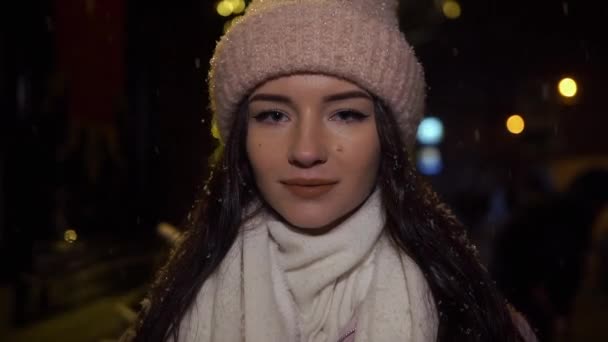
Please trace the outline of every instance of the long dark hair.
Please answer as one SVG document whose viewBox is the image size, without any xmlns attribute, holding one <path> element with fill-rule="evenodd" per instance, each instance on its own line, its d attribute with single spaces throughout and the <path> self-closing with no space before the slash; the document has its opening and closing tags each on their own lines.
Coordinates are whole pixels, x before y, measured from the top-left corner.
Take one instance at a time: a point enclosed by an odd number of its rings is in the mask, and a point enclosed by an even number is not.
<svg viewBox="0 0 608 342">
<path fill-rule="evenodd" d="M 466 237 L 464 228 L 417 173 L 409 159 L 394 117 L 377 99 L 375 103 L 377 127 L 382 155 L 378 178 L 387 220 L 385 229 L 396 244 L 419 265 L 432 291 L 439 318 L 438 341 L 520 341 L 504 301 L 486 271 L 478 261 L 475 250 Z M 194 207 L 191 221 L 182 240 L 158 275 L 149 293 L 149 306 L 141 312 L 137 323 L 135 341 L 162 341 L 171 335 L 177 340 L 181 321 L 205 281 L 218 267 L 236 238 L 243 219 L 243 209 L 259 196 L 246 152 L 247 115 L 245 103 L 236 115 L 230 136 L 218 161 L 212 168 L 211 178 L 202 190 L 201 198 Z"/>
</svg>

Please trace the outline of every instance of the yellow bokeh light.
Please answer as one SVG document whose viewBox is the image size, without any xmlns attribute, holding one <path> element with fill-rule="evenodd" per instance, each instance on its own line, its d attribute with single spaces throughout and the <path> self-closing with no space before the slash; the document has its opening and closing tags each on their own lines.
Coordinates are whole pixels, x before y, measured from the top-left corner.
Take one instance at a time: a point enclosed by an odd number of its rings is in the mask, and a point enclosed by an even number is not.
<svg viewBox="0 0 608 342">
<path fill-rule="evenodd" d="M 565 97 L 574 97 L 576 94 L 578 89 L 577 84 L 572 78 L 564 78 L 559 82 L 558 86 L 558 90 L 561 95 Z"/>
<path fill-rule="evenodd" d="M 64 240 L 69 243 L 72 243 L 76 241 L 78 236 L 77 235 L 76 231 L 71 229 L 69 229 L 64 232 Z"/>
<path fill-rule="evenodd" d="M 234 9 L 234 7 L 231 1 L 223 0 L 217 4 L 217 5 L 216 9 L 218 14 L 222 16 L 229 16 L 233 13 Z"/>
<path fill-rule="evenodd" d="M 525 123 L 523 117 L 519 115 L 515 114 L 509 117 L 506 122 L 506 126 L 508 131 L 513 134 L 518 134 L 522 133 L 525 127 Z"/>
<path fill-rule="evenodd" d="M 442 9 L 443 13 L 447 18 L 452 19 L 456 19 L 460 17 L 461 15 L 461 8 L 460 4 L 456 1 L 452 0 L 447 0 L 443 2 Z"/>
<path fill-rule="evenodd" d="M 232 4 L 233 8 L 232 12 L 235 14 L 240 14 L 245 10 L 246 6 L 245 1 L 243 0 L 223 0 L 229 2 Z"/>
</svg>

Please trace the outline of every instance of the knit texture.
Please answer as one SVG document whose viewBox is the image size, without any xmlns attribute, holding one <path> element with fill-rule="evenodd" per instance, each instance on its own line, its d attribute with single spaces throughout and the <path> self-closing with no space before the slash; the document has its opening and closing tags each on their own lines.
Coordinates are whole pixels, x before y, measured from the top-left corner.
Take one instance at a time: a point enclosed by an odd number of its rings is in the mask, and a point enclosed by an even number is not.
<svg viewBox="0 0 608 342">
<path fill-rule="evenodd" d="M 299 231 L 285 227 L 284 223 L 277 221 L 268 222 L 268 230 L 271 237 L 277 244 L 278 248 L 275 259 L 284 273 L 289 290 L 293 296 L 300 328 L 305 341 L 337 341 L 341 328 L 346 327 L 365 297 L 371 284 L 374 268 L 375 246 L 382 232 L 384 220 L 380 214 L 382 210 L 379 198 L 379 191 L 376 191 L 364 206 L 337 227 L 322 235 L 307 235 Z"/>
<path fill-rule="evenodd" d="M 425 84 L 423 70 L 412 49 L 399 29 L 397 14 L 398 0 L 253 0 L 246 13 L 221 39 L 217 45 L 213 56 L 208 80 L 211 108 L 214 115 L 214 123 L 219 131 L 221 141 L 226 142 L 239 105 L 256 87 L 273 78 L 300 73 L 322 74 L 342 78 L 354 83 L 381 99 L 394 115 L 402 133 L 402 138 L 407 147 L 413 145 L 417 126 L 422 116 L 425 98 Z"/>
<path fill-rule="evenodd" d="M 375 191 L 353 215 L 329 232 L 319 236 L 310 236 L 294 230 L 269 214 L 263 214 L 248 222 L 219 268 L 204 284 L 192 306 L 180 324 L 180 342 L 290 341 L 295 342 L 335 342 L 356 316 L 356 342 L 430 342 L 436 340 L 438 324 L 437 312 L 427 283 L 418 266 L 404 253 L 391 243 L 387 235 L 383 233 L 384 220 L 379 191 Z"/>
</svg>

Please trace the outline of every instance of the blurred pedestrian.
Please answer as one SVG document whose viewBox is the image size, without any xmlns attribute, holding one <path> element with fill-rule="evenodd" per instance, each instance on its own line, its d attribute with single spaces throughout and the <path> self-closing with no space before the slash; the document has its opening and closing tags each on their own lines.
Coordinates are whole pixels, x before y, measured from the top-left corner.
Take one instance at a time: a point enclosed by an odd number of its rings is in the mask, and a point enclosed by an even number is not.
<svg viewBox="0 0 608 342">
<path fill-rule="evenodd" d="M 608 202 L 608 171 L 592 169 L 579 175 L 564 193 L 556 194 L 543 202 L 526 209 L 510 221 L 497 239 L 497 248 L 492 269 L 500 286 L 514 305 L 525 313 L 539 333 L 539 338 L 543 341 L 552 341 L 569 333 L 574 300 L 583 279 L 591 240 L 593 224 L 601 210 Z"/>
</svg>

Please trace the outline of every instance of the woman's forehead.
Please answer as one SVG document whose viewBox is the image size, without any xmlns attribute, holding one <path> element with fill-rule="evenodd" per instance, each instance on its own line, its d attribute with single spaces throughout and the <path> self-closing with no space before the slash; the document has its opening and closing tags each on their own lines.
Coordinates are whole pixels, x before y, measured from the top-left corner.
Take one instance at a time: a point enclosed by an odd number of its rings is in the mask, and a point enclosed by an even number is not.
<svg viewBox="0 0 608 342">
<path fill-rule="evenodd" d="M 286 96 L 299 96 L 304 93 L 311 94 L 326 95 L 330 93 L 349 91 L 360 91 L 366 93 L 371 96 L 367 91 L 354 83 L 347 80 L 332 76 L 320 74 L 296 74 L 275 78 L 267 81 L 260 85 L 252 92 L 251 96 L 261 93 L 265 93 L 282 94 Z"/>
</svg>

